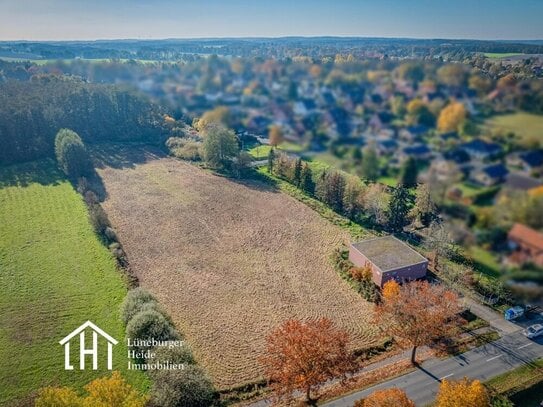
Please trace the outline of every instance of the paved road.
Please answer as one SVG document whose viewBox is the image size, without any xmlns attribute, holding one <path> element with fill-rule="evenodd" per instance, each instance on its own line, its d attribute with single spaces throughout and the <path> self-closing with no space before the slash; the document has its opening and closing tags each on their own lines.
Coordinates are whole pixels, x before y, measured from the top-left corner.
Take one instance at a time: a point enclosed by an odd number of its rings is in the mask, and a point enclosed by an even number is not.
<svg viewBox="0 0 543 407">
<path fill-rule="evenodd" d="M 485 381 L 493 377 L 539 358 L 543 358 L 543 338 L 541 337 L 536 340 L 530 340 L 523 336 L 521 332 L 516 332 L 506 335 L 496 341 L 458 356 L 442 360 L 434 359 L 422 364 L 421 369 L 359 392 L 354 393 L 324 404 L 327 407 L 352 407 L 355 401 L 368 395 L 378 389 L 397 387 L 404 389 L 410 398 L 419 406 L 423 406 L 434 400 L 437 392 L 440 380 L 444 378 L 453 379 L 460 379 L 465 376 Z"/>
</svg>

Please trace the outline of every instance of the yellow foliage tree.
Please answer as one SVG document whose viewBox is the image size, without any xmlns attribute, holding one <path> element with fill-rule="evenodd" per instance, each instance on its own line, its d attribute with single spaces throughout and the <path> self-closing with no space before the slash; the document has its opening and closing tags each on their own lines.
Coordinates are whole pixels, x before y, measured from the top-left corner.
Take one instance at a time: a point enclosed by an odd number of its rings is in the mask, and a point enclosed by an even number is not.
<svg viewBox="0 0 543 407">
<path fill-rule="evenodd" d="M 218 125 L 228 127 L 232 124 L 231 121 L 231 115 L 230 111 L 227 107 L 223 106 L 219 106 L 211 110 L 205 112 L 200 119 L 194 121 L 193 126 L 199 131 L 205 133 L 207 128 L 213 125 Z"/>
<path fill-rule="evenodd" d="M 283 135 L 282 131 L 280 127 L 276 125 L 272 125 L 269 129 L 269 136 L 268 134 L 270 146 L 271 145 L 275 147 L 276 147 L 283 142 Z"/>
<path fill-rule="evenodd" d="M 471 381 L 465 377 L 459 381 L 451 381 L 443 380 L 440 386 L 436 401 L 436 407 L 462 407 L 466 406 L 475 407 L 488 407 L 490 402 L 488 391 L 480 381 L 476 380 Z"/>
<path fill-rule="evenodd" d="M 463 104 L 459 102 L 452 102 L 443 109 L 440 114 L 438 120 L 438 126 L 439 130 L 446 132 L 451 131 L 457 131 L 460 125 L 465 121 L 467 114 L 466 110 Z"/>
<path fill-rule="evenodd" d="M 398 388 L 390 388 L 388 389 L 380 390 L 376 391 L 370 395 L 366 398 L 355 402 L 354 407 L 416 407 L 413 401 L 409 399 L 404 391 Z"/>
<path fill-rule="evenodd" d="M 110 377 L 96 379 L 85 386 L 88 395 L 83 398 L 78 396 L 76 392 L 72 389 L 67 387 L 59 388 L 48 387 L 41 390 L 35 403 L 35 407 L 144 407 L 148 401 L 148 396 L 140 396 L 138 392 L 123 379 L 119 372 L 115 371 Z"/>
<path fill-rule="evenodd" d="M 48 387 L 41 389 L 35 402 L 35 407 L 83 407 L 83 401 L 73 389 L 66 387 L 57 388 L 51 387 Z"/>
<path fill-rule="evenodd" d="M 384 284 L 382 291 L 382 295 L 385 300 L 391 300 L 398 297 L 398 296 L 400 292 L 400 287 L 399 283 L 394 280 L 390 280 Z"/>
<path fill-rule="evenodd" d="M 140 396 L 138 392 L 123 379 L 119 372 L 115 371 L 111 377 L 107 377 L 96 379 L 85 386 L 85 390 L 88 392 L 88 396 L 84 399 L 84 407 L 144 407 L 149 399 L 145 396 Z"/>
</svg>

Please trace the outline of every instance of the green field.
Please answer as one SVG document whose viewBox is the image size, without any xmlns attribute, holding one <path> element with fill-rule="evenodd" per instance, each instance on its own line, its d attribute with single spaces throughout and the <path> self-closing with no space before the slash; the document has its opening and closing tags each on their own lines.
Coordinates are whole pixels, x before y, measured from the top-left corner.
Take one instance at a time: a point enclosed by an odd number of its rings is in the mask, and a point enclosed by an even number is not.
<svg viewBox="0 0 543 407">
<path fill-rule="evenodd" d="M 498 376 L 488 381 L 487 385 L 499 393 L 507 395 L 517 406 L 528 407 L 539 407 L 541 399 L 541 395 L 543 390 L 543 359 L 539 359 L 529 364 L 524 365 L 511 371 Z"/>
<path fill-rule="evenodd" d="M 495 59 L 511 57 L 521 55 L 525 55 L 522 53 L 484 53 L 484 56 L 491 59 Z"/>
<path fill-rule="evenodd" d="M 0 168 L 0 359 L 5 366 L 0 371 L 0 405 L 13 405 L 16 401 L 29 405 L 28 397 L 44 385 L 68 385 L 79 389 L 92 379 L 106 375 L 106 371 L 78 370 L 78 361 L 74 354 L 72 362 L 77 370 L 64 371 L 64 350 L 58 341 L 87 320 L 92 321 L 120 342 L 114 347 L 113 368 L 122 372 L 128 381 L 142 391 L 150 384 L 142 372 L 126 371 L 127 360 L 123 326 L 119 318 L 119 305 L 126 293 L 125 285 L 112 257 L 95 235 L 88 221 L 85 204 L 69 183 L 62 178 L 50 160 Z M 73 348 L 77 349 L 79 343 L 73 343 Z M 105 366 L 101 358 L 99 368 Z M 105 349 L 101 341 L 98 345 Z"/>
<path fill-rule="evenodd" d="M 484 126 L 485 128 L 495 132 L 503 133 L 514 132 L 520 144 L 529 147 L 539 143 L 539 146 L 543 146 L 543 115 L 539 115 L 522 112 L 517 113 L 502 115 L 492 117 L 485 121 Z"/>
</svg>

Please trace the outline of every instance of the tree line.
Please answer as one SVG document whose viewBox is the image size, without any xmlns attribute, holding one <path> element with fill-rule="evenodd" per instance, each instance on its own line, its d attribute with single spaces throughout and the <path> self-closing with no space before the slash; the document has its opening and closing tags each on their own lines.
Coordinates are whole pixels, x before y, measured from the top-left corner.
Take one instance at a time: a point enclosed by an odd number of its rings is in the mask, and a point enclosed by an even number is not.
<svg viewBox="0 0 543 407">
<path fill-rule="evenodd" d="M 8 81 L 0 84 L 0 164 L 10 164 L 53 156 L 55 134 L 62 128 L 70 128 L 79 134 L 84 142 L 89 143 L 120 141 L 152 141 L 160 139 L 162 122 L 159 108 L 151 103 L 145 98 L 129 90 L 109 85 L 90 84 L 80 79 L 64 76 L 42 75 L 33 77 L 27 81 Z"/>
</svg>

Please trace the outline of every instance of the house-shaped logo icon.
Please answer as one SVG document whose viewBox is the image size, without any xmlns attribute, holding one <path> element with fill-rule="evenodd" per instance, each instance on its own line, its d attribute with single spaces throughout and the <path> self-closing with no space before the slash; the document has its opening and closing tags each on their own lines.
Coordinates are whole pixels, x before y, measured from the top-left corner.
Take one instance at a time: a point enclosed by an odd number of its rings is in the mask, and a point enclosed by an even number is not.
<svg viewBox="0 0 543 407">
<path fill-rule="evenodd" d="M 112 351 L 113 345 L 117 345 L 118 341 L 116 340 L 90 321 L 87 321 L 60 341 L 58 342 L 64 346 L 65 356 L 65 370 L 74 370 L 73 366 L 70 362 L 70 342 L 75 336 L 79 334 L 80 362 L 80 369 L 85 370 L 85 359 L 86 355 L 91 355 L 93 363 L 93 370 L 98 370 L 98 333 L 107 340 L 107 369 L 112 371 Z M 92 332 L 92 347 L 87 349 L 85 346 L 85 334 L 88 327 Z"/>
</svg>

